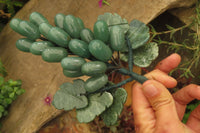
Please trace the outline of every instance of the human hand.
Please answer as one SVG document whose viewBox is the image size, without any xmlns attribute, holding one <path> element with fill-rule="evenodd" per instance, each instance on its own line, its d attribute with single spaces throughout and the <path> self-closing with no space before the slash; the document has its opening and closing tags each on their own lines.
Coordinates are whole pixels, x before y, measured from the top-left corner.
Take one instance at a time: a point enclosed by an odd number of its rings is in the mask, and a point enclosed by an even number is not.
<svg viewBox="0 0 200 133">
<path fill-rule="evenodd" d="M 175 79 L 166 74 L 179 65 L 181 59 L 178 54 L 173 54 L 162 61 L 157 65 L 155 70 L 145 75 L 149 80 L 142 84 L 138 83 L 134 83 L 132 90 L 132 105 L 134 117 L 135 129 L 136 133 L 196 133 L 200 133 L 200 105 L 191 113 L 189 118 L 186 124 L 183 124 L 181 121 L 184 115 L 185 110 L 188 103 L 193 100 L 196 99 L 200 100 L 200 87 L 196 85 L 192 84 L 185 87 L 175 93 L 172 96 L 166 88 L 172 88 L 176 86 L 177 82 Z"/>
</svg>

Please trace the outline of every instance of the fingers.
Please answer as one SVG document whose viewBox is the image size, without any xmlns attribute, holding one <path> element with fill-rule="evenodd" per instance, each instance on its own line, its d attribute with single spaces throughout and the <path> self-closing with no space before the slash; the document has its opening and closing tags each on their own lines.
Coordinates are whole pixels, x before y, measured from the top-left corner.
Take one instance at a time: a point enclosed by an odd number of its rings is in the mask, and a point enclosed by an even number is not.
<svg viewBox="0 0 200 133">
<path fill-rule="evenodd" d="M 159 62 L 155 68 L 156 69 L 158 69 L 166 73 L 168 73 L 172 70 L 178 66 L 181 60 L 181 59 L 180 55 L 179 55 L 175 53 L 173 54 L 172 54 L 166 58 Z"/>
<path fill-rule="evenodd" d="M 169 76 L 165 73 L 157 69 L 155 70 L 154 70 L 151 72 L 146 74 L 145 77 L 147 77 L 149 79 L 153 79 L 161 83 L 168 88 L 172 88 L 176 86 L 177 85 L 177 81 L 173 78 L 170 76 Z"/>
<path fill-rule="evenodd" d="M 194 108 L 196 109 L 192 111 L 190 115 L 186 124 L 186 125 L 192 129 L 196 132 L 199 133 L 200 131 L 200 106 L 199 104 L 197 108 Z"/>
<path fill-rule="evenodd" d="M 192 85 L 189 85 L 185 87 L 173 94 L 173 97 L 175 101 L 177 109 L 177 112 L 179 112 L 179 118 L 182 119 L 184 115 L 185 111 L 186 105 L 192 101 L 192 100 L 196 99 L 200 100 L 200 86 L 194 84 L 190 84 Z"/>
<path fill-rule="evenodd" d="M 146 97 L 147 98 L 155 113 L 156 121 L 162 125 L 166 125 L 167 124 L 172 123 L 172 121 L 176 122 L 180 120 L 179 119 L 176 110 L 175 104 L 173 98 L 168 90 L 160 83 L 154 80 L 147 80 L 142 86 L 143 92 Z"/>
<path fill-rule="evenodd" d="M 135 125 L 137 132 L 144 131 L 149 131 L 150 128 L 153 128 L 149 126 L 151 125 L 155 125 L 156 118 L 154 112 L 154 111 L 151 106 L 151 105 L 148 100 L 144 95 L 144 94 L 142 90 L 142 85 L 139 83 L 135 83 L 132 90 L 132 106 L 134 114 L 134 119 Z M 156 67 L 157 69 L 145 75 L 148 79 L 154 79 L 158 81 L 162 84 L 168 88 L 172 88 L 176 86 L 177 82 L 175 79 L 165 74 L 175 68 L 179 64 L 180 60 L 180 56 L 176 54 L 172 54 L 172 55 L 160 62 L 160 64 Z M 172 62 L 170 66 L 168 62 Z M 164 67 L 165 65 L 169 67 Z"/>
<path fill-rule="evenodd" d="M 146 133 L 146 132 L 151 130 L 151 125 L 155 125 L 155 117 L 154 112 L 151 107 L 147 99 L 143 94 L 142 89 L 142 85 L 138 83 L 133 85 L 132 94 L 132 106 L 134 118 L 135 131 L 138 132 L 142 132 Z"/>
</svg>

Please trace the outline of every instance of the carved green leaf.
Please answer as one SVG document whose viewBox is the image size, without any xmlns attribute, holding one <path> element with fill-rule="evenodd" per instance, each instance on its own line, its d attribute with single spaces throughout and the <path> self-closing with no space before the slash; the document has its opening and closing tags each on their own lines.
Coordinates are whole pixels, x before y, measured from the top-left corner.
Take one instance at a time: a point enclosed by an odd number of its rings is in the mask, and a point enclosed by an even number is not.
<svg viewBox="0 0 200 133">
<path fill-rule="evenodd" d="M 80 95 L 86 93 L 86 90 L 84 88 L 84 81 L 80 79 L 78 79 L 73 81 L 73 85 L 72 83 L 65 83 L 61 85 L 59 90 L 58 90 L 54 96 L 52 104 L 53 104 L 55 108 L 59 109 L 63 109 L 67 111 L 70 110 L 74 109 L 74 108 L 78 109 L 86 107 L 88 105 L 88 101 L 86 96 Z"/>
<path fill-rule="evenodd" d="M 141 67 L 148 67 L 152 62 L 154 60 L 157 58 L 159 49 L 157 43 L 153 42 L 151 43 L 150 43 L 135 50 L 133 50 L 133 63 L 138 66 Z"/>
<path fill-rule="evenodd" d="M 121 113 L 123 109 L 123 105 L 125 102 L 127 97 L 127 93 L 125 89 L 121 88 L 118 88 L 115 92 L 113 96 L 114 98 L 113 104 L 101 114 L 101 116 L 104 122 L 107 126 L 110 126 L 116 124 L 117 121 L 119 116 Z"/>
<path fill-rule="evenodd" d="M 113 95 L 112 97 L 111 93 L 105 92 L 102 94 L 100 93 L 94 94 L 90 96 L 89 95 L 88 101 L 89 99 L 89 103 L 87 107 L 77 110 L 76 109 L 77 114 L 77 118 L 79 122 L 82 122 L 87 123 L 93 121 L 95 117 L 99 115 L 104 111 L 105 111 L 105 109 L 112 105 L 113 101 Z"/>
<path fill-rule="evenodd" d="M 133 63 L 138 66 L 141 67 L 148 67 L 152 62 L 154 60 L 157 58 L 159 50 L 157 43 L 153 42 L 150 43 L 137 49 L 133 50 Z M 122 53 L 120 53 L 120 59 L 123 61 L 128 62 L 128 53 L 126 52 Z"/>
<path fill-rule="evenodd" d="M 115 14 L 109 13 L 105 13 L 104 15 L 100 15 L 98 16 L 98 20 L 102 20 L 106 22 L 109 27 L 109 31 L 111 27 L 115 25 L 119 25 L 123 30 L 125 34 L 128 30 L 129 28 L 129 26 L 128 21 L 126 19 L 122 19 L 121 16 L 117 15 L 119 14 L 113 13 Z"/>
<path fill-rule="evenodd" d="M 143 23 L 137 20 L 132 20 L 134 21 L 131 21 L 129 29 L 127 33 L 128 37 L 130 40 L 132 47 L 132 49 L 137 49 L 139 47 L 143 46 L 148 41 L 150 36 L 149 32 L 149 28 Z"/>
</svg>

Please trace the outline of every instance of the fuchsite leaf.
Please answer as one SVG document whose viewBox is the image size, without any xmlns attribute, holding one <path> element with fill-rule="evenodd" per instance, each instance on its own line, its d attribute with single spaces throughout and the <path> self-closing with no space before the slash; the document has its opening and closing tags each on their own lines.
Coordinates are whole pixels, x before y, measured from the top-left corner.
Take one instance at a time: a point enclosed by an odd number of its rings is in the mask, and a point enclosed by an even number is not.
<svg viewBox="0 0 200 133">
<path fill-rule="evenodd" d="M 73 81 L 73 84 L 68 82 L 61 85 L 59 90 L 58 90 L 54 96 L 52 104 L 53 104 L 55 108 L 59 109 L 63 109 L 67 111 L 70 110 L 74 109 L 74 108 L 78 109 L 86 107 L 88 105 L 88 101 L 86 96 L 80 94 L 84 94 L 86 92 L 84 88 L 84 81 L 80 79 L 78 79 Z"/>
<path fill-rule="evenodd" d="M 149 28 L 143 23 L 137 20 L 133 20 L 132 22 L 131 20 L 130 27 L 127 33 L 128 37 L 130 40 L 132 47 L 132 49 L 137 49 L 137 48 L 142 46 L 146 44 L 149 39 L 150 36 L 149 32 Z"/>
<path fill-rule="evenodd" d="M 137 49 L 133 50 L 133 61 L 134 65 L 136 65 L 140 67 L 148 67 L 152 62 L 154 60 L 157 58 L 159 50 L 157 43 L 153 42 L 150 43 Z M 128 53 L 121 53 L 120 55 L 120 59 L 123 61 L 128 62 Z"/>
<path fill-rule="evenodd" d="M 118 88 L 114 93 L 113 98 L 114 96 L 113 103 L 106 111 L 104 111 L 101 115 L 101 116 L 104 122 L 107 126 L 110 126 L 116 124 L 117 121 L 119 116 L 121 113 L 123 109 L 123 105 L 125 102 L 127 98 L 127 94 L 126 90 L 122 88 Z"/>
<path fill-rule="evenodd" d="M 129 26 L 128 21 L 126 19 L 122 19 L 121 16 L 117 15 L 119 14 L 113 13 L 115 14 L 110 13 L 106 13 L 103 15 L 98 16 L 98 20 L 102 20 L 106 22 L 109 27 L 109 31 L 111 27 L 115 25 L 119 25 L 123 30 L 125 34 L 128 30 L 129 28 Z"/>
<path fill-rule="evenodd" d="M 93 121 L 95 117 L 99 115 L 104 111 L 107 110 L 105 109 L 112 105 L 113 101 L 113 97 L 110 92 L 105 92 L 102 94 L 100 93 L 94 94 L 90 96 L 89 96 L 88 100 L 89 102 L 87 107 L 80 109 L 76 111 L 77 113 L 77 118 L 79 122 L 82 122 L 87 123 Z"/>
<path fill-rule="evenodd" d="M 148 67 L 152 62 L 154 60 L 157 58 L 159 49 L 157 43 L 153 42 L 151 43 L 150 43 L 146 45 L 135 50 L 133 50 L 134 55 L 133 56 L 133 63 L 138 66 L 141 67 Z"/>
</svg>

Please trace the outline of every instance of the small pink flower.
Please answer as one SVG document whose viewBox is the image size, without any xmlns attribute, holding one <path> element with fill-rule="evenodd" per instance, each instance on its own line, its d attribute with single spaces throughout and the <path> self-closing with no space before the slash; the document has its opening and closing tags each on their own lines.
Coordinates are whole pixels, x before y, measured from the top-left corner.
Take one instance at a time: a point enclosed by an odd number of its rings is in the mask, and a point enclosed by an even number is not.
<svg viewBox="0 0 200 133">
<path fill-rule="evenodd" d="M 101 9 L 103 1 L 104 0 L 99 0 L 98 4 L 99 2 L 99 6 Z"/>
<path fill-rule="evenodd" d="M 45 104 L 50 105 L 51 105 L 52 99 L 50 95 L 46 95 L 48 96 L 44 99 Z"/>
</svg>

